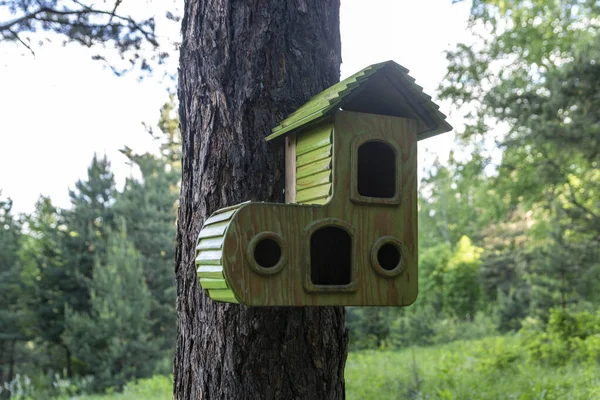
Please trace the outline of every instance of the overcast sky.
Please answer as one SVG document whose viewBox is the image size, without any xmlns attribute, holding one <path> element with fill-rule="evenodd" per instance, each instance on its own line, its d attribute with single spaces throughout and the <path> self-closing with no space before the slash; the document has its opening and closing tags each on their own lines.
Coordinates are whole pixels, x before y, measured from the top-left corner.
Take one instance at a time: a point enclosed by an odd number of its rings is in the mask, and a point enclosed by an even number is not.
<svg viewBox="0 0 600 400">
<path fill-rule="evenodd" d="M 15 44 L 0 43 L 0 184 L 1 196 L 13 198 L 15 212 L 31 212 L 40 194 L 48 196 L 60 207 L 69 207 L 68 191 L 78 179 L 83 179 L 94 152 L 108 155 L 119 186 L 132 171 L 118 150 L 126 145 L 138 152 L 155 149 L 155 145 L 142 126 L 142 122 L 155 124 L 161 105 L 168 99 L 167 89 L 175 87 L 173 82 L 152 78 L 138 82 L 136 74 L 117 77 L 99 62 L 89 59 L 94 52 L 74 45 L 63 47 L 55 42 L 36 49 L 35 56 Z M 435 97 L 435 91 L 444 76 L 447 63 L 443 53 L 459 42 L 470 40 L 466 30 L 469 2 L 453 5 L 451 0 L 341 0 L 341 19 L 342 57 L 341 78 L 346 77 L 371 64 L 392 59 L 408 68 L 411 74 L 427 93 Z M 422 167 L 434 154 L 446 159 L 453 142 L 453 133 L 419 142 L 419 161 Z M 450 116 L 450 123 L 456 127 L 460 124 L 455 113 Z M 445 114 L 450 112 L 448 104 L 438 103 Z"/>
</svg>

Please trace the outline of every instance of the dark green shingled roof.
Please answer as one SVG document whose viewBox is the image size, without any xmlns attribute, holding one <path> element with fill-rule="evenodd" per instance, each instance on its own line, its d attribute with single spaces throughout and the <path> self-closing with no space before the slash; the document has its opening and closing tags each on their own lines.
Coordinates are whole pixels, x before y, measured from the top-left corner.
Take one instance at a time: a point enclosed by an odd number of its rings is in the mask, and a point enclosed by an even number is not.
<svg viewBox="0 0 600 400">
<path fill-rule="evenodd" d="M 421 87 L 415 83 L 415 79 L 408 75 L 408 70 L 392 60 L 367 67 L 357 73 L 314 96 L 306 103 L 275 127 L 265 140 L 269 140 L 292 133 L 297 130 L 319 122 L 342 109 L 346 110 L 404 117 L 417 119 L 422 121 L 421 128 L 417 135 L 419 140 L 452 130 L 451 126 L 446 121 L 446 116 L 438 111 L 439 107 L 431 101 L 431 97 L 423 92 Z"/>
</svg>

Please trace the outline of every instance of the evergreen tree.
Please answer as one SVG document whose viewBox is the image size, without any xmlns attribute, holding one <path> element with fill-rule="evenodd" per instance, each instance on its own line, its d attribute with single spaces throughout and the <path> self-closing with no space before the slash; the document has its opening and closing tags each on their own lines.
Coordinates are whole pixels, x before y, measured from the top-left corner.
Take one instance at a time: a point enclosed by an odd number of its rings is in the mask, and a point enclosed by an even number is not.
<svg viewBox="0 0 600 400">
<path fill-rule="evenodd" d="M 106 157 L 100 159 L 94 155 L 85 181 L 80 180 L 75 185 L 75 190 L 70 190 L 71 208 L 62 213 L 67 230 L 64 235 L 64 248 L 66 275 L 70 282 L 65 288 L 66 303 L 75 311 L 89 311 L 89 281 L 92 276 L 96 258 L 102 262 L 106 256 L 106 244 L 110 230 L 114 230 L 114 218 L 112 208 L 115 193 L 114 178 L 110 170 L 110 165 Z"/>
<path fill-rule="evenodd" d="M 118 195 L 114 207 L 115 213 L 127 223 L 129 238 L 143 259 L 143 265 L 145 280 L 152 297 L 151 317 L 153 322 L 152 331 L 154 340 L 161 344 L 161 348 L 171 357 L 175 338 L 175 285 L 173 268 L 174 264 L 176 204 L 180 175 L 170 167 L 169 162 L 165 157 L 157 157 L 150 154 L 137 155 L 129 150 L 124 152 L 134 165 L 139 167 L 142 175 L 141 180 L 131 178 L 127 179 L 123 192 Z"/>
<path fill-rule="evenodd" d="M 43 345 L 47 346 L 47 351 L 52 354 L 48 363 L 40 366 L 45 369 L 56 371 L 61 371 L 65 369 L 68 376 L 72 376 L 71 356 L 70 350 L 63 340 L 65 305 L 69 303 L 71 294 L 78 290 L 79 281 L 66 263 L 65 240 L 67 229 L 60 212 L 52 203 L 51 199 L 41 196 L 36 204 L 34 213 L 26 218 L 28 233 L 23 241 L 21 252 L 21 258 L 27 278 L 27 286 L 31 296 L 27 297 L 31 309 L 35 315 L 35 335 L 38 340 L 37 346 Z M 57 350 L 63 354 L 56 354 Z"/>
<path fill-rule="evenodd" d="M 79 312 L 70 307 L 66 311 L 66 328 L 63 339 L 73 351 L 73 357 L 85 364 L 87 373 L 94 377 L 93 387 L 98 390 L 110 387 L 122 387 L 127 381 L 151 375 L 158 352 L 157 346 L 152 339 L 150 314 L 152 306 L 151 294 L 146 285 L 144 273 L 144 259 L 134 248 L 123 227 L 121 233 L 112 234 L 108 242 L 108 252 L 105 262 L 97 257 L 93 274 L 89 312 Z"/>
<path fill-rule="evenodd" d="M 12 200 L 0 200 L 0 386 L 6 381 L 11 381 L 15 374 L 16 355 L 18 342 L 28 340 L 27 327 L 30 317 L 24 301 L 26 294 L 23 283 L 18 253 L 21 239 L 21 223 L 12 213 Z"/>
<path fill-rule="evenodd" d="M 160 154 L 156 156 L 151 154 L 137 154 L 127 147 L 121 151 L 141 173 L 141 179 L 131 177 L 127 179 L 122 193 L 117 196 L 114 208 L 115 214 L 126 222 L 130 239 L 144 259 L 144 267 L 146 282 L 152 296 L 152 314 L 154 340 L 160 343 L 166 357 L 171 361 L 175 338 L 175 288 L 174 273 L 176 209 L 181 173 L 181 141 L 175 98 L 172 94 L 161 109 L 158 124 L 159 129 L 158 133 L 149 128 L 149 133 L 159 142 Z"/>
</svg>

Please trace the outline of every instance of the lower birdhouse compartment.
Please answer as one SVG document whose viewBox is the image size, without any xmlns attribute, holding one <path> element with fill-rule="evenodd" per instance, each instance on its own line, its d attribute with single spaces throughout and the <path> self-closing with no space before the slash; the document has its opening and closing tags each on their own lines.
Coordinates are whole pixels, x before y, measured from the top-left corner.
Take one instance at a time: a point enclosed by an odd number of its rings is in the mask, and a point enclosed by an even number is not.
<svg viewBox="0 0 600 400">
<path fill-rule="evenodd" d="M 220 210 L 208 219 L 199 235 L 196 252 L 196 264 L 201 286 L 213 300 L 256 306 L 376 305 L 405 306 L 413 302 L 416 296 L 416 278 L 411 283 L 411 269 L 416 271 L 415 249 L 409 249 L 399 238 L 387 235 L 376 237 L 366 229 L 357 229 L 357 222 L 317 215 L 323 213 L 323 207 L 261 203 L 247 203 L 237 207 Z M 254 230 L 254 226 L 266 228 L 262 231 Z"/>
</svg>

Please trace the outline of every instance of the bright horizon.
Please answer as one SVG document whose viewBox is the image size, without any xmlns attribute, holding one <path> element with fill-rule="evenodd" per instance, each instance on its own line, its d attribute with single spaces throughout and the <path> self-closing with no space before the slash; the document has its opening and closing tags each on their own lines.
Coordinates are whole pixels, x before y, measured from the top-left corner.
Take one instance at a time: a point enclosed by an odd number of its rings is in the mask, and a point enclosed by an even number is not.
<svg viewBox="0 0 600 400">
<path fill-rule="evenodd" d="M 175 83 L 154 77 L 139 82 L 136 74 L 117 77 L 100 62 L 91 60 L 94 49 L 86 49 L 76 45 L 62 46 L 56 41 L 35 49 L 35 57 L 27 50 L 13 43 L 0 43 L 0 112 L 3 122 L 0 132 L 0 187 L 2 198 L 12 198 L 15 212 L 31 213 L 40 195 L 49 196 L 57 207 L 66 208 L 70 206 L 68 191 L 78 179 L 84 179 L 94 153 L 108 156 L 119 190 L 132 171 L 125 157 L 118 150 L 127 146 L 138 152 L 155 151 L 157 146 L 141 124 L 145 123 L 154 126 L 158 120 L 160 107 L 168 100 L 167 89 L 175 89 Z M 418 84 L 435 99 L 437 87 L 445 74 L 447 63 L 443 52 L 452 48 L 457 43 L 471 40 L 466 27 L 470 4 L 466 2 L 452 5 L 450 0 L 378 0 L 367 3 L 359 0 L 342 0 L 340 15 L 342 47 L 341 79 L 371 64 L 392 59 L 408 68 Z M 419 161 L 421 171 L 435 155 L 445 160 L 453 146 L 454 134 L 447 134 L 419 142 Z M 437 102 L 455 129 L 461 125 L 457 115 L 452 114 L 448 103 Z M 178 55 L 171 55 L 172 68 L 176 67 Z"/>
</svg>

